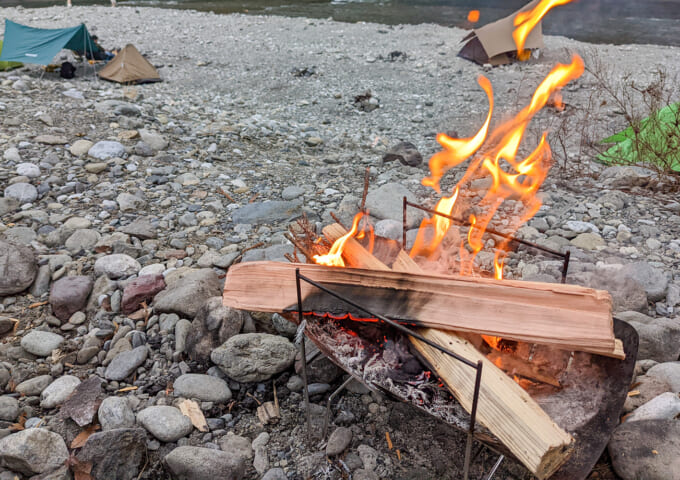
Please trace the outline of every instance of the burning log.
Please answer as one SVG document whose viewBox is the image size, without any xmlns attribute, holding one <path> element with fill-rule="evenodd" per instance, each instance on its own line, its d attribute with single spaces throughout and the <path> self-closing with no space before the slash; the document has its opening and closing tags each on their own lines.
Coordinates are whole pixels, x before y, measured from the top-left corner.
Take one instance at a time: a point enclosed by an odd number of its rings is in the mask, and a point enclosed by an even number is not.
<svg viewBox="0 0 680 480">
<path fill-rule="evenodd" d="M 274 262 L 250 262 L 233 266 L 227 274 L 224 295 L 225 304 L 238 309 L 272 312 L 293 311 L 297 309 L 297 294 L 294 281 L 296 267 L 305 276 L 356 300 L 367 307 L 397 321 L 411 325 L 477 333 L 498 336 L 508 339 L 556 346 L 563 349 L 615 356 L 615 341 L 612 328 L 611 299 L 608 293 L 572 285 L 553 284 L 438 275 L 408 274 L 399 272 L 327 267 L 307 264 L 285 264 Z M 342 302 L 330 298 L 306 283 L 302 288 L 303 303 L 308 312 L 317 311 L 332 315 L 362 317 L 362 312 L 354 311 Z"/>
</svg>

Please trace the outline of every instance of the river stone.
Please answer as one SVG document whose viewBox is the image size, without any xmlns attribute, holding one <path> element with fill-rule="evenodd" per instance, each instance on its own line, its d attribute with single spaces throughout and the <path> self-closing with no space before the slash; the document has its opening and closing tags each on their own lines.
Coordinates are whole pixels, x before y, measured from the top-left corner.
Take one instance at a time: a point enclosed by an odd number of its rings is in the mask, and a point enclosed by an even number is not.
<svg viewBox="0 0 680 480">
<path fill-rule="evenodd" d="M 5 197 L 14 199 L 21 204 L 32 203 L 38 198 L 38 191 L 33 185 L 23 182 L 17 182 L 5 188 L 4 193 Z"/>
<path fill-rule="evenodd" d="M 137 478 L 142 460 L 146 454 L 146 434 L 143 428 L 122 428 L 118 429 L 107 430 L 90 435 L 82 449 L 77 453 L 78 461 L 91 463 L 93 467 L 91 473 L 91 478 L 98 479 L 132 480 Z"/>
<path fill-rule="evenodd" d="M 8 242 L 20 245 L 30 245 L 37 237 L 36 231 L 29 227 L 25 227 L 20 226 L 9 228 L 3 232 L 5 237 Z"/>
<path fill-rule="evenodd" d="M 65 375 L 58 378 L 54 381 L 46 388 L 41 393 L 41 399 L 40 406 L 43 408 L 52 408 L 63 403 L 73 392 L 81 382 L 77 377 L 70 375 Z"/>
<path fill-rule="evenodd" d="M 116 141 L 99 141 L 90 148 L 87 153 L 90 156 L 100 160 L 105 160 L 110 158 L 123 157 L 126 153 L 124 145 Z"/>
<path fill-rule="evenodd" d="M 104 274 L 111 279 L 116 279 L 124 277 L 128 277 L 137 273 L 142 268 L 138 261 L 126 254 L 112 254 L 98 258 L 95 263 L 94 268 L 95 274 L 98 276 Z"/>
<path fill-rule="evenodd" d="M 352 439 L 352 432 L 349 428 L 343 427 L 338 427 L 333 431 L 328 439 L 328 442 L 326 448 L 326 456 L 332 456 L 339 455 L 345 451 L 350 444 Z"/>
<path fill-rule="evenodd" d="M 146 204 L 146 200 L 135 195 L 126 192 L 122 192 L 116 197 L 116 201 L 118 205 L 121 212 L 135 212 L 143 208 Z"/>
<path fill-rule="evenodd" d="M 614 431 L 608 445 L 608 449 L 614 470 L 618 476 L 624 480 L 680 480 L 680 422 L 676 420 L 643 420 L 634 422 L 626 422 L 618 426 Z"/>
<path fill-rule="evenodd" d="M 58 468 L 67 461 L 69 454 L 65 443 L 61 436 L 57 434 L 42 428 L 29 428 L 0 439 L 0 464 L 9 469 L 27 476 L 49 472 Z"/>
<path fill-rule="evenodd" d="M 382 160 L 385 163 L 397 160 L 404 165 L 415 167 L 421 164 L 423 159 L 421 153 L 418 151 L 416 146 L 410 142 L 400 142 L 393 146 L 383 155 Z"/>
<path fill-rule="evenodd" d="M 648 300 L 652 302 L 656 302 L 665 299 L 668 289 L 669 281 L 668 277 L 664 271 L 653 267 L 648 262 L 635 262 L 635 263 L 624 265 L 620 271 L 620 274 L 637 282 L 644 289 L 647 294 Z"/>
<path fill-rule="evenodd" d="M 0 217 L 1 217 L 8 213 L 15 211 L 20 205 L 16 199 L 12 198 L 4 197 L 0 197 Z"/>
<path fill-rule="evenodd" d="M 299 199 L 288 201 L 270 201 L 250 203 L 236 210 L 232 214 L 232 219 L 235 224 L 250 224 L 273 223 L 279 221 L 291 220 L 302 215 L 302 201 Z"/>
<path fill-rule="evenodd" d="M 91 278 L 87 276 L 73 276 L 71 277 L 64 277 L 54 282 L 51 288 L 49 299 L 52 309 L 54 315 L 62 321 L 66 321 L 76 312 L 81 310 L 86 306 L 89 294 L 93 286 L 93 282 Z"/>
<path fill-rule="evenodd" d="M 133 373 L 140 366 L 145 362 L 148 355 L 148 350 L 146 346 L 142 345 L 131 350 L 120 353 L 114 358 L 108 366 L 105 373 L 105 378 L 108 380 L 120 381 L 125 379 Z"/>
<path fill-rule="evenodd" d="M 184 374 L 177 378 L 173 383 L 174 395 L 179 397 L 194 398 L 204 401 L 209 402 L 223 403 L 231 399 L 232 394 L 226 382 L 220 378 L 208 375 L 198 374 Z"/>
<path fill-rule="evenodd" d="M 181 317 L 193 319 L 202 305 L 211 297 L 219 296 L 222 292 L 222 284 L 216 273 L 211 269 L 190 269 L 176 277 L 165 277 L 169 286 L 154 297 L 154 307 L 157 312 L 176 313 Z"/>
<path fill-rule="evenodd" d="M 32 163 L 24 162 L 16 165 L 16 170 L 17 174 L 21 176 L 25 176 L 31 178 L 36 178 L 40 176 L 41 172 L 39 166 Z"/>
<path fill-rule="evenodd" d="M 150 406 L 140 411 L 137 415 L 137 422 L 159 440 L 165 442 L 174 442 L 183 437 L 191 433 L 193 427 L 189 417 L 183 415 L 179 409 L 171 406 Z"/>
<path fill-rule="evenodd" d="M 56 135 L 47 134 L 43 135 L 40 135 L 34 138 L 34 142 L 50 145 L 63 145 L 68 143 L 68 139 L 65 137 Z"/>
<path fill-rule="evenodd" d="M 650 377 L 646 375 L 636 377 L 636 385 L 635 389 L 639 394 L 627 397 L 624 404 L 623 413 L 629 413 L 660 395 L 671 390 L 670 385 L 666 382 L 655 377 Z"/>
<path fill-rule="evenodd" d="M 94 107 L 96 111 L 102 113 L 113 116 L 139 116 L 142 112 L 139 107 L 131 103 L 119 100 L 109 99 L 96 103 Z"/>
<path fill-rule="evenodd" d="M 633 166 L 611 166 L 602 171 L 597 179 L 606 186 L 614 188 L 623 187 L 646 186 L 652 179 L 656 177 L 656 173 L 652 170 L 641 167 Z"/>
<path fill-rule="evenodd" d="M 295 347 L 288 339 L 274 335 L 262 333 L 250 333 L 236 335 L 228 340 L 221 346 L 213 351 L 210 359 L 231 378 L 239 382 L 247 383 L 252 382 L 262 382 L 287 369 L 293 364 L 297 351 Z"/>
<path fill-rule="evenodd" d="M 122 313 L 129 314 L 139 309 L 142 302 L 150 303 L 156 294 L 163 290 L 166 286 L 164 279 L 162 275 L 143 275 L 128 283 L 124 289 L 121 304 Z"/>
<path fill-rule="evenodd" d="M 305 193 L 305 188 L 300 186 L 294 185 L 289 185 L 281 191 L 281 196 L 283 200 L 288 201 L 292 200 L 301 196 Z"/>
<path fill-rule="evenodd" d="M 569 274 L 568 279 L 568 283 L 575 283 L 592 288 L 609 291 L 612 297 L 614 312 L 636 311 L 641 312 L 646 312 L 648 308 L 647 295 L 643 288 L 633 280 L 617 273 L 602 269 L 597 269 L 592 272 L 581 272 L 574 274 Z"/>
<path fill-rule="evenodd" d="M 192 323 L 191 328 L 187 336 L 185 351 L 191 359 L 202 362 L 208 361 L 211 351 L 241 331 L 242 326 L 250 320 L 247 312 L 222 305 L 222 297 L 211 297 L 199 309 Z"/>
<path fill-rule="evenodd" d="M 213 480 L 217 478 L 224 480 L 241 480 L 244 476 L 246 467 L 243 458 L 228 452 L 206 448 L 187 446 L 183 446 L 175 449 L 164 458 L 169 469 L 177 480 Z"/>
<path fill-rule="evenodd" d="M 30 286 L 33 282 L 37 274 L 37 267 L 33 251 L 31 248 L 10 243 L 0 239 L 0 297 L 11 295 L 21 292 Z"/>
<path fill-rule="evenodd" d="M 16 386 L 15 391 L 26 396 L 32 396 L 39 395 L 46 388 L 52 383 L 53 379 L 50 375 L 40 375 L 33 378 L 24 381 L 20 383 Z"/>
<path fill-rule="evenodd" d="M 595 250 L 599 247 L 606 246 L 606 242 L 604 240 L 599 234 L 590 232 L 588 233 L 581 233 L 571 240 L 570 243 L 575 246 L 584 250 Z"/>
<path fill-rule="evenodd" d="M 220 447 L 223 451 L 231 453 L 242 458 L 246 461 L 252 459 L 254 454 L 252 447 L 252 443 L 249 438 L 237 435 L 230 431 L 227 435 L 222 437 L 219 442 Z"/>
<path fill-rule="evenodd" d="M 165 150 L 168 146 L 168 141 L 162 135 L 155 131 L 144 129 L 140 129 L 139 133 L 141 140 L 155 151 Z"/>
<path fill-rule="evenodd" d="M 678 393 L 666 392 L 661 394 L 639 407 L 626 418 L 626 422 L 630 422 L 646 420 L 675 419 L 680 413 L 680 397 Z"/>
<path fill-rule="evenodd" d="M 677 360 L 680 356 L 680 318 L 671 319 L 662 317 L 660 318 L 652 318 L 637 312 L 623 312 L 625 315 L 617 314 L 617 318 L 627 321 L 630 325 L 634 327 L 638 333 L 639 337 L 638 359 L 650 359 L 661 363 L 673 361 Z"/>
<path fill-rule="evenodd" d="M 98 411 L 98 418 L 103 431 L 134 427 L 135 423 L 135 416 L 126 398 L 122 397 L 108 397 L 102 401 Z"/>
<path fill-rule="evenodd" d="M 119 228 L 118 231 L 138 238 L 142 240 L 157 238 L 157 230 L 148 217 L 144 217 L 136 219 L 132 222 Z"/>
<path fill-rule="evenodd" d="M 51 355 L 52 351 L 60 346 L 65 341 L 64 337 L 58 334 L 47 331 L 32 330 L 21 339 L 21 347 L 28 352 L 39 357 L 45 357 Z"/>
<path fill-rule="evenodd" d="M 406 197 L 409 202 L 417 203 L 416 197 L 407 188 L 400 184 L 396 183 L 388 183 L 376 189 L 370 191 L 366 197 L 366 208 L 372 216 L 382 220 L 387 219 L 396 220 L 401 222 L 403 219 L 403 197 Z M 412 228 L 417 227 L 426 216 L 421 210 L 413 208 L 409 208 L 407 212 L 407 227 Z"/>
<path fill-rule="evenodd" d="M 18 163 L 22 161 L 22 157 L 21 157 L 19 149 L 18 149 L 14 147 L 13 147 L 6 149 L 3 155 L 4 160 L 6 160 L 9 162 Z"/>
<path fill-rule="evenodd" d="M 272 468 L 266 472 L 262 478 L 262 480 L 287 480 L 288 478 L 285 472 L 282 468 Z"/>
<path fill-rule="evenodd" d="M 89 150 L 93 147 L 94 143 L 88 140 L 81 139 L 76 141 L 70 146 L 69 151 L 72 155 L 77 156 L 82 156 L 88 153 Z"/>
<path fill-rule="evenodd" d="M 91 229 L 77 229 L 69 236 L 65 243 L 66 249 L 73 254 L 80 252 L 81 250 L 90 251 L 94 248 L 101 239 L 101 235 L 98 231 Z"/>
<path fill-rule="evenodd" d="M 669 384 L 673 392 L 680 392 L 680 361 L 660 363 L 652 367 L 647 371 L 646 376 L 655 377 Z"/>
<path fill-rule="evenodd" d="M 0 421 L 14 422 L 17 418 L 19 414 L 19 404 L 17 399 L 9 396 L 0 396 Z"/>
</svg>

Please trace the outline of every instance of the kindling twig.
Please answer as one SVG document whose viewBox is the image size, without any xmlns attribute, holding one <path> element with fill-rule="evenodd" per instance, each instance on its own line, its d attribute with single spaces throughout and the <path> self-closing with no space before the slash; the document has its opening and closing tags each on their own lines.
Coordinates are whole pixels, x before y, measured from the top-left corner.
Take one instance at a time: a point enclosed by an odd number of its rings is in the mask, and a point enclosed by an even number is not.
<svg viewBox="0 0 680 480">
<path fill-rule="evenodd" d="M 364 179 L 364 185 L 361 204 L 360 207 L 360 211 L 364 212 L 365 208 L 365 204 L 369 186 L 370 178 L 370 167 L 366 167 Z"/>
<path fill-rule="evenodd" d="M 330 214 L 334 221 L 340 225 L 346 230 L 349 230 L 341 221 L 334 212 L 331 211 Z"/>
<path fill-rule="evenodd" d="M 265 245 L 265 243 L 263 242 L 259 242 L 255 244 L 242 250 L 241 254 L 242 254 L 250 250 L 258 248 Z"/>
<path fill-rule="evenodd" d="M 231 195 L 225 191 L 220 187 L 218 187 L 217 192 L 221 194 L 227 198 L 229 200 L 234 203 L 236 203 L 236 202 L 232 196 L 231 198 Z"/>
<path fill-rule="evenodd" d="M 295 237 L 291 234 L 287 232 L 287 233 L 284 234 L 285 238 L 286 238 L 306 257 L 309 262 L 313 261 L 313 256 Z"/>
</svg>

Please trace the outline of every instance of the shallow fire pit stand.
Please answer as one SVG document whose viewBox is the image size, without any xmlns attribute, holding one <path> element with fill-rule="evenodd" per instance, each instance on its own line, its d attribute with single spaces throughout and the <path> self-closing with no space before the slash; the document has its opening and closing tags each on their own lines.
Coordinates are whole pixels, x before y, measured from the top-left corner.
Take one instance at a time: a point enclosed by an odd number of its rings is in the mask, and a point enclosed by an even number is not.
<svg viewBox="0 0 680 480">
<path fill-rule="evenodd" d="M 350 375 L 350 379 L 343 383 L 328 399 L 324 435 L 325 439 L 333 399 L 341 392 L 351 379 L 355 379 L 374 391 L 378 391 L 399 399 L 447 424 L 467 433 L 467 438 L 462 479 L 468 480 L 472 463 L 484 446 L 500 455 L 497 461 L 484 478 L 491 480 L 504 458 L 515 458 L 506 446 L 484 427 L 476 423 L 482 367 L 424 338 L 408 327 L 366 309 L 354 301 L 303 275 L 296 269 L 297 304 L 283 312 L 288 319 L 299 324 L 299 333 L 306 336 L 334 363 Z M 550 478 L 554 480 L 582 480 L 588 476 L 607 444 L 613 430 L 618 423 L 621 410 L 632 378 L 638 345 L 638 334 L 629 324 L 614 318 L 614 333 L 622 342 L 626 357 L 622 360 L 581 352 L 573 352 L 568 366 L 561 378 L 562 389 L 555 391 L 531 393 L 532 398 L 559 426 L 572 435 L 576 443 L 573 454 Z M 353 348 L 348 342 L 354 342 L 360 350 L 380 347 L 356 335 L 348 333 L 345 328 L 347 323 L 364 326 L 377 324 L 358 321 L 327 319 L 304 307 L 301 286 L 304 281 L 328 295 L 366 314 L 366 318 L 375 319 L 390 332 L 418 339 L 477 371 L 472 407 L 469 415 L 447 389 L 434 387 L 426 402 L 416 402 L 382 374 L 368 373 L 368 365 L 350 365 L 345 350 Z M 307 384 L 306 355 L 303 338 L 302 344 L 302 375 L 305 385 L 304 392 L 307 418 L 308 438 L 311 438 L 311 422 Z M 483 444 L 473 456 L 472 451 L 473 438 Z"/>
<path fill-rule="evenodd" d="M 460 362 L 476 370 L 475 380 L 465 452 L 463 475 L 463 480 L 468 480 L 471 455 L 476 423 L 476 415 L 482 376 L 483 363 L 480 361 L 475 363 L 451 351 L 424 337 L 412 330 L 388 318 L 368 310 L 348 298 L 333 291 L 301 274 L 299 269 L 296 269 L 296 283 L 298 307 L 298 319 L 304 319 L 304 312 L 302 304 L 301 280 L 365 313 L 371 318 L 377 319 L 404 334 L 415 338 L 427 344 Z M 311 433 L 311 423 L 309 398 L 306 367 L 306 355 L 304 341 L 301 341 L 302 375 L 305 386 L 304 395 L 308 429 L 308 438 Z M 325 438 L 332 399 L 341 392 L 353 377 L 353 375 L 329 396 L 323 434 Z M 301 320 L 300 325 L 304 333 L 305 321 Z M 497 467 L 486 478 L 490 480 Z M 496 465 L 500 465 L 501 458 Z"/>
</svg>

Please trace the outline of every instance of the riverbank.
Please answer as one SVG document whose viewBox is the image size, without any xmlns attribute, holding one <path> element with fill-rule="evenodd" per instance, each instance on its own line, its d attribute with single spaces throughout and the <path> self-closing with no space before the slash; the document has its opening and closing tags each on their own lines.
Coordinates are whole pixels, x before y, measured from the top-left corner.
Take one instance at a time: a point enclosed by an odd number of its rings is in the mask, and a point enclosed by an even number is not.
<svg viewBox="0 0 680 480">
<path fill-rule="evenodd" d="M 25 477 L 60 468 L 70 449 L 80 463 L 93 465 L 96 479 L 117 468 L 123 478 L 163 478 L 172 472 L 211 470 L 199 478 L 340 478 L 347 468 L 355 479 L 446 478 L 461 469 L 465 436 L 357 384 L 334 406 L 329 446 L 306 446 L 301 380 L 293 364 L 293 328 L 278 316 L 238 314 L 220 307 L 221 276 L 234 261 L 280 259 L 293 248 L 283 236 L 292 218 L 305 213 L 317 228 L 331 222 L 331 210 L 347 223 L 358 208 L 366 166 L 371 168 L 372 209 L 402 201 L 389 193 L 403 186 L 421 203 L 432 204 L 438 197 L 419 182 L 427 174 L 426 163 L 414 166 L 382 162 L 383 153 L 402 140 L 413 143 L 425 160 L 438 149 L 434 136 L 442 131 L 473 135 L 487 114 L 487 99 L 475 81 L 481 73 L 490 79 L 495 89 L 496 119 L 520 109 L 555 62 L 568 62 L 574 51 L 615 78 L 649 82 L 657 68 L 665 66 L 670 77 L 680 74 L 680 47 L 591 45 L 550 36 L 539 60 L 497 68 L 483 68 L 455 56 L 465 31 L 433 25 L 396 26 L 129 7 L 54 7 L 45 9 L 2 8 L 0 17 L 39 27 L 66 27 L 83 21 L 108 49 L 132 43 L 157 66 L 165 82 L 126 88 L 94 79 L 87 69 L 69 82 L 33 66 L 0 74 L 1 152 L 0 242 L 12 255 L 0 257 L 6 276 L 0 282 L 0 463 Z M 643 340 L 637 368 L 640 394 L 627 400 L 626 412 L 678 389 L 680 278 L 680 204 L 647 169 L 607 168 L 579 156 L 580 136 L 567 135 L 565 169 L 554 167 L 542 190 L 544 207 L 519 234 L 544 245 L 573 251 L 568 281 L 611 290 L 617 315 L 634 323 Z M 611 465 L 626 479 L 677 458 L 678 427 L 664 409 L 647 407 L 637 420 L 657 425 L 627 423 L 597 478 L 614 478 Z M 588 120 L 588 131 L 595 140 L 619 130 L 626 121 L 588 72 L 564 89 L 565 114 L 594 102 L 601 107 Z M 321 356 L 313 360 L 313 427 L 320 432 L 326 396 L 342 383 L 342 374 Z M 507 277 L 557 282 L 560 272 L 554 260 L 521 252 L 508 257 Z M 256 414 L 258 402 L 274 400 L 273 383 L 282 413 L 278 425 L 261 425 Z M 185 399 L 194 399 L 207 420 L 207 429 L 194 429 L 176 407 Z M 525 149 L 533 148 L 536 136 L 565 117 L 548 109 L 535 118 Z M 80 451 L 72 443 L 83 427 L 96 420 L 103 429 Z M 626 450 L 625 439 L 635 436 L 637 444 L 660 445 L 654 458 Z M 81 404 L 78 426 L 62 405 L 77 387 Z M 13 432 L 24 414 L 26 427 L 46 425 L 53 435 Z M 473 476 L 478 479 L 496 459 L 486 451 L 475 464 Z M 504 477 L 529 478 L 521 465 L 505 462 Z M 19 462 L 27 444 L 41 445 L 32 462 Z M 463 172 L 456 168 L 443 183 L 445 192 Z M 467 186 L 472 197 L 485 188 L 483 182 Z M 384 432 L 389 431 L 395 449 L 388 448 Z"/>
</svg>

